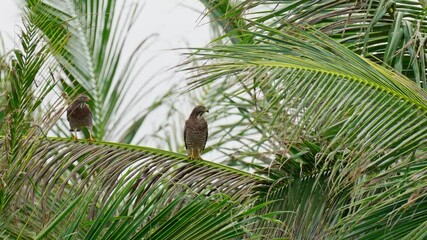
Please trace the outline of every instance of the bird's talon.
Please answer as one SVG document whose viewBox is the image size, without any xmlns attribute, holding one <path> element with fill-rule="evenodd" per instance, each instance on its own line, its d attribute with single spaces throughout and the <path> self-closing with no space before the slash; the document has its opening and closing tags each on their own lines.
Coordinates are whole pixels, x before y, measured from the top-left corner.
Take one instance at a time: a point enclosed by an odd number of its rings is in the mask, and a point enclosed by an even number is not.
<svg viewBox="0 0 427 240">
<path fill-rule="evenodd" d="M 94 138 L 90 138 L 89 140 L 89 144 L 91 144 L 96 140 Z"/>
</svg>

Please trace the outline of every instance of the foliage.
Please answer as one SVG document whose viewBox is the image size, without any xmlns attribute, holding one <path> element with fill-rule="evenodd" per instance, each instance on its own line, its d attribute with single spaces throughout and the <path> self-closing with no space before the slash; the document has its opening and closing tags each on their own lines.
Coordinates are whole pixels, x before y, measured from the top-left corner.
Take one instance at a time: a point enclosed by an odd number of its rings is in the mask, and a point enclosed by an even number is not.
<svg viewBox="0 0 427 240">
<path fill-rule="evenodd" d="M 292 1 L 259 1 L 247 0 L 239 1 L 217 0 L 203 1 L 210 10 L 209 12 L 213 18 L 218 20 L 224 31 L 229 34 L 230 39 L 234 39 L 236 34 L 244 37 L 246 43 L 251 43 L 252 39 L 251 34 L 242 33 L 242 30 L 252 30 L 256 24 L 260 24 L 277 29 L 285 28 L 289 24 L 299 25 L 303 26 L 308 25 L 323 32 L 353 51 L 366 57 L 380 64 L 389 65 L 414 81 L 423 88 L 426 88 L 425 41 L 425 31 L 427 27 L 425 8 L 422 4 L 423 1 L 407 0 L 367 0 L 337 1 L 333 0 L 319 1 L 296 0 Z"/>
<path fill-rule="evenodd" d="M 138 74 L 136 60 L 147 40 L 143 40 L 129 58 L 123 57 L 123 48 L 138 11 L 138 6 L 127 7 L 114 0 L 92 1 L 74 1 L 26 0 L 20 47 L 2 59 L 0 73 L 2 83 L 0 99 L 2 104 L 0 150 L 0 237 L 6 239 L 241 239 L 332 239 L 339 238 L 362 239 L 424 239 L 426 224 L 426 155 L 427 95 L 421 87 L 425 86 L 424 9 L 420 2 L 408 1 L 231 1 L 223 0 L 201 1 L 224 34 L 207 47 L 192 49 L 189 60 L 181 66 L 191 76 L 189 91 L 203 89 L 210 106 L 210 138 L 213 143 L 207 150 L 221 152 L 225 165 L 203 160 L 191 161 L 182 155 L 159 149 L 130 145 L 146 118 L 161 106 L 171 106 L 167 113 L 176 111 L 168 101 L 169 91 L 159 97 L 148 108 L 131 113 L 138 117 L 130 124 L 125 124 L 120 116 L 128 113 L 135 102 L 126 103 L 124 97 Z M 93 144 L 45 136 L 52 134 L 64 136 L 66 128 L 60 119 L 68 101 L 79 92 L 87 92 L 94 100 L 91 106 L 95 114 L 95 131 L 98 138 L 118 140 L 123 143 L 97 141 Z M 173 132 L 166 143 L 170 149 L 178 149 L 177 133 Z"/>
<path fill-rule="evenodd" d="M 254 189 L 264 188 L 267 180 L 224 166 L 203 161 L 189 162 L 184 156 L 157 149 L 139 148 L 131 145 L 109 144 L 99 141 L 93 145 L 71 142 L 64 139 L 50 139 L 46 137 L 50 130 L 60 135 L 64 127 L 59 121 L 70 98 L 81 92 L 86 92 L 94 99 L 92 109 L 95 114 L 96 133 L 98 138 L 108 138 L 107 125 L 116 126 L 113 130 L 124 134 L 118 138 L 130 143 L 146 117 L 167 97 L 168 92 L 146 110 L 139 112 L 135 123 L 123 131 L 118 128 L 119 124 L 115 116 L 122 115 L 124 96 L 129 88 L 136 59 L 142 48 L 141 44 L 126 62 L 121 55 L 127 34 L 119 31 L 119 27 L 132 25 L 136 12 L 126 16 L 125 6 L 116 16 L 117 5 L 115 1 L 89 1 L 82 5 L 80 1 L 67 1 L 60 4 L 50 1 L 27 1 L 21 38 L 22 42 L 19 50 L 14 51 L 14 55 L 3 58 L 2 75 L 4 119 L 1 123 L 4 135 L 0 137 L 0 235 L 3 239 L 114 238 L 128 239 L 133 238 L 180 239 L 187 236 L 196 239 L 210 237 L 219 239 L 238 238 L 252 234 L 250 227 L 260 216 L 253 214 L 261 207 L 253 205 Z M 126 66 L 122 72 L 118 71 L 120 63 Z M 67 94 L 58 93 L 59 88 Z M 135 98 L 131 105 L 141 98 Z"/>
<path fill-rule="evenodd" d="M 64 100 L 68 103 L 80 93 L 86 93 L 92 100 L 90 104 L 93 113 L 95 137 L 100 140 L 106 139 L 123 141 L 127 143 L 134 141 L 135 134 L 139 129 L 150 111 L 151 111 L 160 105 L 156 102 L 169 96 L 171 91 L 165 91 L 164 96 L 158 96 L 159 100 L 151 101 L 142 97 L 145 95 L 133 96 L 131 89 L 137 81 L 137 74 L 144 69 L 138 63 L 139 58 L 150 38 L 142 40 L 131 52 L 130 56 L 122 56 L 127 43 L 127 39 L 141 10 L 139 5 L 131 4 L 127 1 L 118 2 L 114 0 L 106 1 L 81 1 L 69 0 L 61 2 L 44 0 L 27 0 L 28 6 L 31 24 L 39 29 L 49 44 L 59 67 L 55 70 L 57 77 L 60 81 L 59 87 L 65 96 Z M 69 133 L 64 122 L 54 129 L 57 135 L 65 136 Z M 142 99 L 148 103 L 147 109 L 138 106 Z M 152 90 L 142 87 L 137 93 L 144 91 L 148 92 Z"/>
<path fill-rule="evenodd" d="M 237 140 L 244 146 L 239 160 L 256 170 L 265 167 L 260 173 L 277 180 L 263 200 L 276 202 L 268 209 L 284 212 L 279 218 L 284 222 L 285 229 L 273 229 L 268 232 L 276 237 L 303 238 L 334 238 L 341 235 L 350 238 L 400 238 L 411 236 L 422 238 L 422 229 L 427 220 L 422 213 L 425 206 L 425 180 L 422 176 L 426 168 L 425 154 L 426 94 L 402 75 L 389 70 L 355 54 L 350 50 L 314 29 L 290 26 L 278 30 L 258 24 L 254 30 L 244 32 L 248 35 L 253 34 L 254 44 L 236 44 L 200 49 L 195 53 L 199 61 L 209 62 L 202 66 L 185 69 L 194 72 L 193 85 L 216 84 L 225 90 L 222 95 L 212 95 L 214 100 L 222 104 L 219 115 L 232 115 L 235 121 L 222 126 L 216 131 L 229 133 L 217 147 Z"/>
<path fill-rule="evenodd" d="M 213 239 L 227 239 L 247 234 L 242 227 L 251 225 L 256 219 L 250 206 L 252 188 L 263 186 L 264 179 L 236 170 L 205 161 L 192 161 L 181 155 L 156 149 L 111 143 L 96 143 L 92 145 L 50 138 L 45 140 L 41 139 L 28 142 L 26 146 L 31 153 L 32 157 L 23 162 L 15 161 L 10 167 L 10 172 L 21 172 L 14 177 L 5 176 L 8 200 L 15 203 L 3 209 L 1 217 L 5 220 L 0 225 L 1 232 L 10 238 L 36 239 L 81 238 L 91 239 L 96 238 L 131 239 L 151 238 L 160 239 L 181 239 L 186 236 L 195 239 L 202 239 L 209 235 Z M 20 158 L 30 155 L 27 151 Z"/>
</svg>

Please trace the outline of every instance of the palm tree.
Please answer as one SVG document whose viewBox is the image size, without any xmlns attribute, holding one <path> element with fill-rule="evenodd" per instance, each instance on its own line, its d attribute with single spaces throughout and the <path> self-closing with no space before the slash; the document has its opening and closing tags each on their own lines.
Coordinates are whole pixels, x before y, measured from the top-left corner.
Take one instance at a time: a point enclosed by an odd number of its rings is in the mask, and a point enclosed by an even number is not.
<svg viewBox="0 0 427 240">
<path fill-rule="evenodd" d="M 425 183 L 421 176 L 425 172 L 424 147 L 424 115 L 426 93 L 409 81 L 411 80 L 423 88 L 426 69 L 424 63 L 424 9 L 418 2 L 410 1 L 240 1 L 204 1 L 223 29 L 231 44 L 196 50 L 198 60 L 211 62 L 200 67 L 187 69 L 195 72 L 193 82 L 194 86 L 214 85 L 220 89 L 210 100 L 220 104 L 218 115 L 233 116 L 234 123 L 223 124 L 216 132 L 223 135 L 216 148 L 230 156 L 229 164 L 245 165 L 275 181 L 263 201 L 274 201 L 266 211 L 284 211 L 279 217 L 285 227 L 263 231 L 269 236 L 305 239 L 330 238 L 403 239 L 423 238 L 426 220 L 418 210 L 424 209 Z M 237 153 L 227 147 L 230 142 L 239 142 L 242 146 Z"/>
<path fill-rule="evenodd" d="M 0 164 L 0 237 L 8 239 L 97 239 L 243 239 L 329 239 L 333 238 L 370 239 L 423 239 L 427 222 L 424 212 L 426 208 L 425 151 L 427 96 L 423 89 L 425 70 L 422 39 L 424 18 L 422 5 L 411 1 L 324 1 L 320 2 L 304 1 L 202 1 L 224 33 L 213 46 L 196 49 L 182 69 L 192 74 L 189 89 L 205 88 L 209 90 L 204 97 L 213 107 L 211 137 L 216 144 L 206 150 L 219 152 L 226 156 L 225 165 L 202 160 L 193 161 L 180 154 L 159 149 L 129 145 L 145 116 L 162 103 L 161 99 L 148 109 L 127 129 L 114 129 L 116 116 L 123 114 L 121 97 L 129 83 L 117 81 L 132 74 L 132 68 L 121 71 L 116 67 L 121 60 L 131 67 L 138 48 L 128 61 L 120 55 L 127 36 L 119 31 L 119 23 L 132 23 L 133 14 L 123 14 L 115 1 L 65 1 L 56 5 L 53 1 L 28 0 L 23 16 L 24 27 L 20 35 L 21 47 L 3 58 L 1 71 L 4 107 L 2 111 Z M 69 98 L 80 92 L 88 92 L 94 100 L 97 143 L 90 145 L 86 142 L 74 143 L 70 139 L 45 136 L 55 134 L 62 137 L 66 129 L 59 119 Z M 110 128 L 123 134 L 117 139 L 109 132 Z M 49 94 L 61 91 L 55 98 L 49 101 Z M 118 139 L 121 143 L 104 142 Z"/>
<path fill-rule="evenodd" d="M 232 238 L 252 233 L 246 228 L 256 220 L 253 196 L 257 194 L 253 189 L 265 187 L 266 179 L 224 166 L 206 161 L 190 161 L 183 155 L 162 150 L 129 145 L 147 115 L 156 108 L 168 92 L 150 107 L 142 112 L 132 113 L 129 108 L 134 102 L 125 105 L 123 99 L 131 84 L 136 59 L 145 41 L 141 44 L 127 60 L 120 56 L 127 37 L 120 29 L 129 29 L 138 11 L 137 6 L 120 8 L 116 1 L 69 1 L 65 2 L 27 1 L 23 15 L 23 27 L 20 35 L 20 47 L 3 58 L 2 67 L 3 105 L 1 126 L 0 213 L 0 235 L 2 239 L 35 239 L 86 238 L 139 239 L 143 238 L 180 239 Z M 53 133 L 63 137 L 68 131 L 61 118 L 68 101 L 83 91 L 94 99 L 92 107 L 96 127 L 95 134 L 99 141 L 91 146 L 86 142 L 74 143 L 68 138 L 46 138 Z M 116 117 L 131 113 L 137 118 L 127 129 L 121 129 Z M 116 139 L 118 134 L 121 143 L 108 143 L 101 140 Z M 121 62 L 125 67 L 121 69 L 117 67 Z"/>
</svg>

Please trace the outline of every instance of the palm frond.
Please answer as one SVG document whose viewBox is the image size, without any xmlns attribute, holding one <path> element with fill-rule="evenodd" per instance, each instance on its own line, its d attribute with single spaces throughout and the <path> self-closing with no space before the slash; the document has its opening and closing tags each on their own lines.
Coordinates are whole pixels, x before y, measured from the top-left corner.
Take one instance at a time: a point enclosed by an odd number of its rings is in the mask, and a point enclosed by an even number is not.
<svg viewBox="0 0 427 240">
<path fill-rule="evenodd" d="M 202 160 L 193 161 L 182 155 L 157 149 L 113 143 L 98 142 L 92 145 L 56 138 L 27 141 L 27 151 L 21 151 L 21 161 L 11 165 L 7 175 L 3 176 L 9 207 L 2 210 L 1 217 L 6 220 L 0 226 L 1 230 L 13 236 L 19 235 L 20 229 L 28 231 L 28 238 L 35 234 L 41 239 L 56 239 L 74 233 L 89 239 L 94 236 L 134 238 L 156 236 L 161 239 L 183 239 L 180 237 L 193 237 L 199 239 L 207 234 L 217 239 L 240 236 L 247 233 L 241 227 L 249 227 L 256 219 L 256 215 L 244 214 L 251 208 L 258 190 L 266 188 L 269 180 L 225 166 Z"/>
<path fill-rule="evenodd" d="M 45 0 L 27 0 L 27 6 L 35 17 L 31 23 L 39 28 L 49 42 L 56 60 L 60 65 L 59 79 L 61 79 L 60 86 L 67 96 L 68 102 L 79 93 L 85 92 L 92 100 L 91 104 L 94 120 L 94 133 L 98 139 L 125 140 L 129 143 L 135 139 L 133 134 L 120 136 L 123 132 L 135 132 L 142 124 L 131 126 L 132 130 L 126 128 L 125 119 L 136 119 L 134 123 L 142 123 L 145 118 L 143 108 L 135 106 L 140 104 L 135 102 L 136 98 L 141 101 L 140 96 L 130 96 L 130 90 L 137 80 L 136 74 L 141 72 L 143 68 L 138 61 L 140 56 L 151 38 L 143 39 L 126 57 L 124 49 L 128 42 L 127 38 L 141 10 L 139 4 L 129 4 L 129 1 L 82 1 L 69 0 L 60 2 Z M 63 126 L 68 125 L 61 121 L 55 134 L 62 136 Z M 147 99 L 143 99 L 147 104 L 149 109 L 159 105 L 155 101 L 151 102 Z M 118 126 L 124 129 L 119 130 Z"/>
<path fill-rule="evenodd" d="M 44 130 L 50 129 L 45 117 L 39 117 L 38 115 L 43 107 L 43 101 L 52 91 L 55 86 L 54 79 L 51 78 L 51 68 L 55 68 L 55 63 L 53 62 L 50 47 L 40 35 L 37 28 L 30 22 L 33 20 L 42 21 L 41 17 L 34 16 L 29 9 L 23 16 L 23 25 L 20 32 L 20 41 L 15 50 L 2 57 L 2 92 L 0 97 L 2 102 L 2 113 L 4 120 L 0 124 L 6 136 L 3 147 L 10 150 L 8 153 L 10 158 L 5 165 L 12 161 L 14 157 L 20 150 L 22 139 L 44 134 Z M 53 107 L 57 106 L 59 102 L 54 102 Z"/>
<path fill-rule="evenodd" d="M 211 18 L 214 25 L 219 25 L 222 30 L 221 36 L 226 36 L 235 44 L 243 42 L 247 43 L 251 42 L 251 36 L 247 35 L 244 35 L 242 29 L 247 29 L 247 25 L 243 15 L 246 9 L 240 8 L 228 0 L 200 0 L 205 6 L 207 10 L 206 14 Z"/>
<path fill-rule="evenodd" d="M 318 213 L 318 218 L 310 219 L 312 227 L 295 231 L 286 227 L 283 232 L 297 236 L 313 237 L 312 230 L 318 227 L 322 229 L 323 237 L 340 236 L 363 238 L 386 236 L 390 237 L 398 233 L 400 237 L 418 234 L 427 219 L 422 216 L 426 184 L 422 176 L 426 168 L 425 153 L 427 94 L 401 74 L 389 70 L 359 56 L 316 30 L 289 27 L 277 30 L 257 24 L 257 30 L 252 33 L 256 44 L 241 44 L 226 46 L 217 46 L 207 49 L 197 49 L 196 55 L 200 61 L 208 60 L 209 64 L 187 69 L 196 73 L 192 83 L 196 86 L 215 83 L 231 85 L 222 95 L 235 101 L 220 114 L 234 116 L 236 120 L 228 126 L 240 126 L 245 130 L 236 132 L 233 138 L 228 137 L 228 141 L 239 138 L 246 150 L 245 162 L 266 162 L 267 173 L 277 171 L 277 166 L 287 166 L 292 159 L 292 153 L 288 151 L 302 142 L 315 143 L 317 153 L 314 158 L 316 184 L 325 185 L 332 197 L 324 208 L 333 211 L 326 219 L 341 219 L 326 226 L 321 226 L 324 215 Z M 297 176 L 284 172 L 277 174 L 282 176 L 271 191 L 279 187 L 292 186 L 292 182 L 310 176 L 309 171 Z M 243 112 L 237 109 L 246 102 L 256 102 Z M 297 211 L 284 205 L 282 211 Z M 326 173 L 327 180 L 319 181 Z M 303 201 L 295 207 L 303 207 Z M 225 125 L 221 131 L 228 131 Z M 274 158 L 281 154 L 283 158 Z"/>
<path fill-rule="evenodd" d="M 380 64 L 388 64 L 414 81 L 422 88 L 426 87 L 426 73 L 424 42 L 424 34 L 426 27 L 425 11 L 422 5 L 422 1 L 407 0 L 389 1 L 376 0 L 358 1 L 337 1 L 333 0 L 323 1 L 308 1 L 304 0 L 286 1 L 234 1 L 222 1 L 203 1 L 211 14 L 219 23 L 227 21 L 228 25 L 221 24 L 227 34 L 236 34 L 245 35 L 247 39 L 251 39 L 250 34 L 239 33 L 240 29 L 244 30 L 253 29 L 253 22 L 280 29 L 288 24 L 307 25 L 320 30 L 356 52 Z M 240 26 L 245 27 L 230 28 L 237 18 L 242 18 Z M 221 17 L 216 17 L 216 12 L 222 12 Z M 227 11 L 222 7 L 228 3 Z"/>
</svg>

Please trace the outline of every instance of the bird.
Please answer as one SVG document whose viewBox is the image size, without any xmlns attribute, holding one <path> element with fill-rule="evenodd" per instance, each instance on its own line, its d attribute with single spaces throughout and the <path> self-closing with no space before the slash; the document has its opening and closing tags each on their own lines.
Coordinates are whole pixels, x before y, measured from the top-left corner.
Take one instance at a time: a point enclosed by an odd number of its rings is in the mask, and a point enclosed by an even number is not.
<svg viewBox="0 0 427 240">
<path fill-rule="evenodd" d="M 188 151 L 188 156 L 190 160 L 197 159 L 201 159 L 202 152 L 205 148 L 208 136 L 208 125 L 206 121 L 203 117 L 203 113 L 209 112 L 205 106 L 201 105 L 196 105 L 192 111 L 188 119 L 186 120 L 184 130 L 184 140 L 185 146 Z"/>
<path fill-rule="evenodd" d="M 84 94 L 80 94 L 67 108 L 67 119 L 70 125 L 70 131 L 74 133 L 73 135 L 73 139 L 76 143 L 78 140 L 77 135 L 77 131 L 79 131 L 86 127 L 89 131 L 90 136 L 89 143 L 93 143 L 94 139 L 92 136 L 92 113 L 87 103 L 91 100 L 88 96 Z"/>
</svg>

